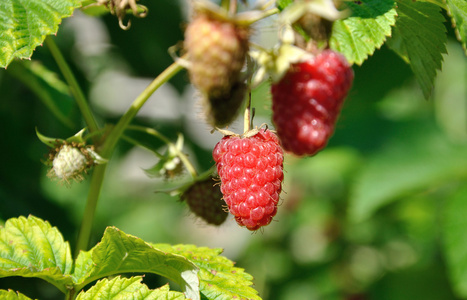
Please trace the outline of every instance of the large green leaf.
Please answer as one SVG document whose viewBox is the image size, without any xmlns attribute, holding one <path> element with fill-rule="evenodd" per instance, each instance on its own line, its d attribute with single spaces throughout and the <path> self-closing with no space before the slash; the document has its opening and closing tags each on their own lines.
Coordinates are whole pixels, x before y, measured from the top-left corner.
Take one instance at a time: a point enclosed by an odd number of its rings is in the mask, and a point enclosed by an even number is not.
<svg viewBox="0 0 467 300">
<path fill-rule="evenodd" d="M 63 18 L 71 16 L 75 8 L 80 7 L 81 0 L 1 0 L 0 5 L 0 67 L 7 67 L 14 58 L 29 58 L 36 47 L 42 44 L 47 35 L 55 34 L 58 30 L 58 26 Z"/>
<path fill-rule="evenodd" d="M 467 54 L 467 0 L 446 0 L 447 4 L 448 11 L 451 16 L 453 25 L 455 26 L 456 34 L 459 41 L 461 42 L 465 52 Z"/>
<path fill-rule="evenodd" d="M 114 227 L 108 227 L 105 232 L 101 242 L 89 251 L 80 253 L 77 259 L 73 277 L 76 284 L 76 289 L 79 290 L 89 283 L 97 279 L 108 276 L 128 272 L 153 273 L 163 276 L 177 283 L 182 289 L 187 297 L 194 300 L 199 299 L 199 281 L 197 276 L 198 268 L 184 257 L 176 254 L 166 253 L 155 248 L 149 244 L 138 238 L 127 234 Z"/>
<path fill-rule="evenodd" d="M 17 276 L 41 278 L 53 284 L 63 292 L 66 292 L 68 286 L 73 284 L 70 274 L 72 267 L 72 259 L 69 244 L 64 241 L 63 237 L 57 228 L 53 227 L 47 222 L 33 216 L 27 218 L 23 217 L 8 219 L 3 227 L 0 227 L 0 277 Z"/>
<path fill-rule="evenodd" d="M 390 0 L 365 0 L 353 2 L 353 1 L 345 2 L 352 12 L 351 16 L 345 19 L 334 22 L 330 44 L 331 48 L 344 54 L 349 62 L 361 65 L 375 50 L 380 48 L 391 33 L 391 26 L 395 24 L 396 14 L 394 7 L 394 1 Z"/>
<path fill-rule="evenodd" d="M 118 277 L 111 279 L 113 280 L 104 279 L 98 282 L 86 292 L 82 292 L 77 296 L 76 300 L 103 300 L 122 299 L 145 300 L 179 300 L 186 299 L 182 293 L 178 292 L 170 291 L 168 285 L 166 285 L 154 290 L 150 290 L 145 284 L 141 283 L 142 277 L 136 276 L 137 277 L 125 278 Z"/>
<path fill-rule="evenodd" d="M 0 290 L 0 299 L 5 300 L 30 300 L 32 299 L 20 293 L 10 290 L 6 291 L 7 290 Z"/>
<path fill-rule="evenodd" d="M 262 299 L 257 295 L 257 291 L 251 287 L 252 283 L 253 277 L 240 268 L 234 267 L 234 263 L 228 259 L 220 255 L 223 249 L 212 249 L 204 247 L 197 247 L 193 245 L 182 245 L 154 244 L 154 247 L 170 253 L 181 255 L 185 257 L 197 265 L 199 268 L 200 289 L 201 293 L 209 299 L 221 300 L 236 299 Z"/>
<path fill-rule="evenodd" d="M 358 174 L 356 174 L 349 201 L 349 218 L 354 221 L 360 221 L 369 217 L 379 208 L 412 193 L 418 192 L 444 183 L 451 180 L 456 180 L 467 177 L 467 147 L 454 145 L 445 137 L 432 131 L 426 127 L 421 131 L 410 134 L 406 131 L 404 136 L 400 135 L 400 140 L 389 145 L 369 158 Z"/>
<path fill-rule="evenodd" d="M 467 297 L 467 233 L 466 235 L 467 221 L 466 215 L 467 209 L 467 186 L 465 186 L 454 196 L 448 200 L 444 208 L 444 213 L 442 227 L 442 231 L 444 251 L 452 283 L 455 291 L 463 298 Z"/>
<path fill-rule="evenodd" d="M 425 97 L 428 98 L 431 94 L 435 77 L 438 69 L 441 69 L 443 59 L 442 54 L 446 52 L 447 37 L 444 23 L 445 19 L 441 13 L 439 6 L 425 2 L 417 2 L 410 0 L 401 0 L 397 2 L 397 11 L 398 17 L 394 28 L 392 37 L 388 41 L 388 46 L 409 64 L 416 77 Z"/>
</svg>

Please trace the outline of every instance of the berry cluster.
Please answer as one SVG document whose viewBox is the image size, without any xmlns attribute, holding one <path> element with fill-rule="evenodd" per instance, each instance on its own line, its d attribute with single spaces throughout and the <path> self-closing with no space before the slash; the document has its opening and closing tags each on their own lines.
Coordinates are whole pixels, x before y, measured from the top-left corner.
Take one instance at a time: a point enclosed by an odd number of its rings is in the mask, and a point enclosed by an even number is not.
<svg viewBox="0 0 467 300">
<path fill-rule="evenodd" d="M 221 190 L 226 203 L 238 224 L 252 231 L 269 224 L 276 213 L 280 193 L 282 188 L 281 184 L 283 179 L 283 153 L 276 135 L 269 130 L 261 129 L 251 137 L 241 137 L 234 135 L 226 136 L 214 147 L 213 156 L 221 181 Z"/>
<path fill-rule="evenodd" d="M 227 132 L 213 150 L 213 156 L 221 182 L 220 191 L 229 210 L 239 225 L 253 231 L 269 224 L 276 213 L 283 180 L 283 149 L 299 156 L 312 156 L 325 147 L 332 134 L 344 100 L 352 84 L 354 74 L 351 67 L 344 56 L 326 48 L 332 22 L 339 17 L 339 11 L 332 6 L 323 6 L 319 9 L 303 12 L 312 19 L 300 18 L 297 14 L 287 15 L 286 22 L 304 27 L 313 43 L 312 47 L 299 47 L 289 39 L 286 31 L 279 47 L 274 51 L 254 50 L 249 52 L 248 47 L 250 32 L 248 19 L 241 18 L 237 15 L 202 3 L 194 6 L 194 15 L 185 32 L 185 47 L 189 63 L 190 80 L 203 96 L 204 111 L 212 127 L 224 127 L 229 125 L 237 114 L 249 87 L 240 73 L 248 55 L 255 59 L 259 68 L 251 82 L 260 82 L 268 72 L 273 82 L 271 87 L 273 119 L 278 135 L 266 129 L 252 130 L 249 115 L 245 117 L 245 130 L 242 136 Z M 218 205 L 206 198 L 202 204 L 197 204 L 191 209 L 200 215 L 201 209 L 210 210 L 206 205 Z M 313 53 L 306 52 L 304 48 L 313 49 Z"/>
</svg>

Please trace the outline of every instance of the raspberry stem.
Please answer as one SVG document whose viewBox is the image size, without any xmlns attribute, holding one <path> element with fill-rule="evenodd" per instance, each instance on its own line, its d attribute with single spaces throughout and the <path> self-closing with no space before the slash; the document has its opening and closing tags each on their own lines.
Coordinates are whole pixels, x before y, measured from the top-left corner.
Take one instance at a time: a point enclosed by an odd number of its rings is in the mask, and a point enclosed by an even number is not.
<svg viewBox="0 0 467 300">
<path fill-rule="evenodd" d="M 184 68 L 179 63 L 175 62 L 157 76 L 135 100 L 125 114 L 123 115 L 109 134 L 100 150 L 100 155 L 104 158 L 109 159 L 117 143 L 125 130 L 141 108 L 153 93 L 166 82 Z M 87 250 L 91 234 L 93 221 L 106 169 L 108 164 L 100 164 L 95 167 L 91 178 L 88 196 L 76 246 L 75 256 L 77 256 L 81 250 Z"/>
<path fill-rule="evenodd" d="M 251 89 L 253 72 L 249 71 L 248 82 L 248 98 L 244 114 L 244 133 L 245 133 L 251 130 L 252 126 L 251 102 Z M 252 60 L 250 56 L 247 56 L 247 69 L 250 70 L 253 68 L 253 64 Z"/>
</svg>

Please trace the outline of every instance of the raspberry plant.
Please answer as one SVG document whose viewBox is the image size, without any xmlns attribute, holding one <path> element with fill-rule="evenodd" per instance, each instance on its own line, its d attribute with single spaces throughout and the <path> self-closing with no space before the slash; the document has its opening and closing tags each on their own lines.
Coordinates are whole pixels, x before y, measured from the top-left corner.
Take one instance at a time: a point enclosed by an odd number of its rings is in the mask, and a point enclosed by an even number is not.
<svg viewBox="0 0 467 300">
<path fill-rule="evenodd" d="M 168 299 L 355 299 L 390 298 L 454 299 L 467 296 L 465 229 L 467 161 L 466 154 L 465 114 L 458 107 L 466 104 L 464 57 L 467 36 L 464 0 L 431 1 L 389 0 L 338 1 L 326 0 L 228 1 L 152 2 L 143 0 L 4 0 L 0 6 L 0 53 L 2 105 L 12 105 L 11 112 L 0 106 L 5 167 L 0 172 L 0 299 Z M 96 39 L 82 52 L 70 50 L 70 35 L 80 44 L 83 32 L 97 32 L 104 19 L 123 53 L 127 51 L 133 69 L 157 75 L 131 99 L 125 92 L 139 83 L 131 76 L 124 76 L 123 60 Z M 139 201 L 141 180 L 114 180 L 115 166 L 134 146 L 143 148 L 158 161 L 145 171 L 154 185 L 144 201 Z M 234 250 L 203 247 L 193 225 L 197 221 L 172 212 L 186 209 L 199 216 L 215 227 Z M 36 140 L 50 148 L 42 154 L 46 169 L 39 189 L 35 188 L 40 167 L 28 160 L 41 146 L 16 142 L 21 128 L 28 128 Z M 188 98 L 200 98 L 201 107 L 193 109 L 181 101 L 161 103 L 171 83 L 181 90 L 190 82 L 197 91 Z M 140 116 L 150 104 L 166 118 L 171 105 L 185 116 L 197 109 L 197 120 L 180 118 L 177 126 L 160 118 Z M 147 242 L 114 226 L 145 221 L 141 235 L 156 237 L 158 243 Z M 117 110 L 119 97 L 134 101 L 116 115 L 107 115 L 95 98 Z M 77 18 L 92 26 L 73 35 L 65 27 Z M 445 80 L 435 78 L 445 59 L 448 70 L 462 70 Z M 22 96 L 41 100 L 41 109 L 24 109 Z M 197 136 L 217 131 L 218 140 L 206 147 Z M 39 279 L 56 288 L 54 292 L 33 281 L 22 281 L 18 277 Z M 170 17 L 173 11 L 189 7 L 185 20 Z M 160 42 L 167 31 L 180 33 L 167 45 Z M 238 114 L 244 108 L 243 133 L 237 132 Z M 158 211 L 150 211 L 147 199 L 156 199 Z M 46 175 L 63 183 L 51 188 Z M 110 82 L 111 87 L 101 94 L 96 91 Z M 257 128 L 252 122 L 260 120 L 268 123 Z M 418 87 L 407 84 L 412 75 Z M 26 200 L 19 195 L 36 192 Z M 59 197 L 74 199 L 60 204 Z M 132 222 L 120 222 L 133 214 Z M 130 199 L 118 198 L 125 191 Z M 163 20 L 158 26 L 144 25 Z M 238 267 L 227 256 L 239 260 Z M 182 131 L 173 143 L 175 131 Z M 309 137 L 321 136 L 319 143 Z M 274 39 L 265 38 L 272 31 Z"/>
</svg>

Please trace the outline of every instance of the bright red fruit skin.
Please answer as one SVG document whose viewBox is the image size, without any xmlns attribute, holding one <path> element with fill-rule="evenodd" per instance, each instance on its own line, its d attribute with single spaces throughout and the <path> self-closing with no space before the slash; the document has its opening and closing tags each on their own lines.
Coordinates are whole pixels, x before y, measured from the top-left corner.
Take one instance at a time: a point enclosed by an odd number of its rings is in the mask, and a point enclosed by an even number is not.
<svg viewBox="0 0 467 300">
<path fill-rule="evenodd" d="M 282 79 L 271 87 L 273 110 L 273 121 L 283 148 L 287 151 L 300 156 L 305 155 L 313 155 L 326 146 L 327 142 L 334 132 L 335 125 L 345 98 L 352 84 L 354 75 L 353 71 L 344 56 L 331 50 L 324 50 L 323 52 L 304 62 L 294 64 Z"/>
<path fill-rule="evenodd" d="M 221 191 L 229 210 L 235 217 L 238 224 L 252 231 L 269 224 L 276 213 L 283 180 L 283 153 L 276 135 L 267 129 L 261 129 L 254 136 L 242 138 L 238 136 L 226 136 L 214 147 L 213 156 L 221 182 Z"/>
</svg>

